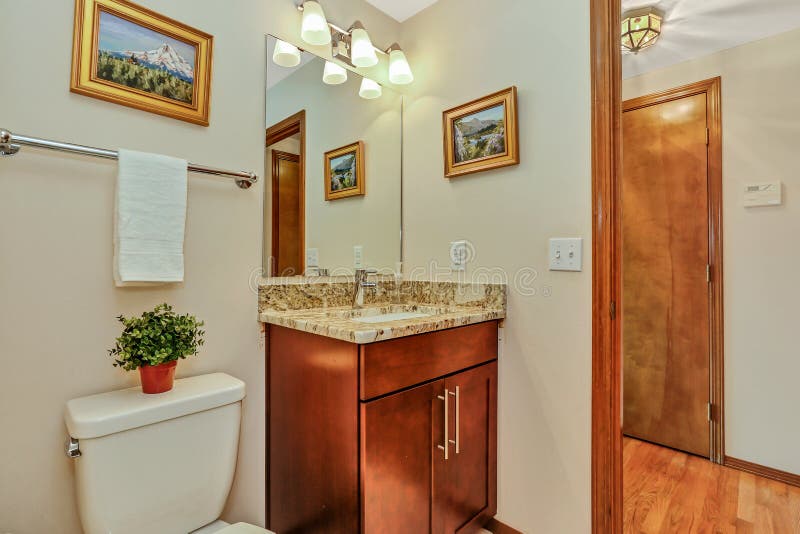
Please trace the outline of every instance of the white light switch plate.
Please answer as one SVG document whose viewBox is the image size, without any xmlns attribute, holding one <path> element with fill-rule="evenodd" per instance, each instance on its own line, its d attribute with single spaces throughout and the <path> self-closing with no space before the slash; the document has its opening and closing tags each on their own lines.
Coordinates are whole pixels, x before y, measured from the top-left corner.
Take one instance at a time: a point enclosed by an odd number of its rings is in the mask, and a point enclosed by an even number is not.
<svg viewBox="0 0 800 534">
<path fill-rule="evenodd" d="M 353 249 L 354 253 L 354 268 L 363 268 L 363 246 L 359 245 L 355 245 Z"/>
<path fill-rule="evenodd" d="M 450 243 L 450 251 L 451 269 L 454 271 L 465 271 L 467 259 L 467 242 L 463 240 Z"/>
<path fill-rule="evenodd" d="M 552 271 L 568 271 L 575 272 L 582 271 L 582 250 L 583 238 L 551 238 L 549 241 L 549 269 Z"/>
<path fill-rule="evenodd" d="M 319 252 L 318 248 L 306 248 L 306 267 L 319 267 Z"/>
</svg>

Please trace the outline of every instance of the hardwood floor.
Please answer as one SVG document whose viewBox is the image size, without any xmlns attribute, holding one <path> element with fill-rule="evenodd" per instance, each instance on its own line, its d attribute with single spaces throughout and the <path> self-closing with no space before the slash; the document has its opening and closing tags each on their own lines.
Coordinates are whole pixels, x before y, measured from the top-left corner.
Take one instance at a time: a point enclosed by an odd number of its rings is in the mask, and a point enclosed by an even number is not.
<svg viewBox="0 0 800 534">
<path fill-rule="evenodd" d="M 625 534 L 686 534 L 690 533 L 727 534 L 800 534 L 800 488 L 709 462 L 709 460 L 645 442 L 625 437 L 623 447 L 624 495 L 623 524 Z"/>
</svg>

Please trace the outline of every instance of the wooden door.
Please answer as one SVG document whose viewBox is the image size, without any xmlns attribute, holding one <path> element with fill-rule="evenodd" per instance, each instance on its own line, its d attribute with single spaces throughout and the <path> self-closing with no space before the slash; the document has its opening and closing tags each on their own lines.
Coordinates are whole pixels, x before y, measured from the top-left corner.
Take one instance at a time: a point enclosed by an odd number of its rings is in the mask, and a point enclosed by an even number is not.
<svg viewBox="0 0 800 534">
<path fill-rule="evenodd" d="M 272 189 L 273 193 L 272 226 L 272 252 L 276 276 L 291 276 L 303 273 L 303 256 L 304 252 L 303 231 L 304 202 L 300 168 L 300 159 L 298 155 L 272 149 Z"/>
<path fill-rule="evenodd" d="M 478 532 L 481 528 L 496 512 L 496 446 L 497 404 L 497 363 L 493 362 L 446 378 L 444 384 L 448 398 L 448 437 L 451 441 L 448 448 L 448 457 L 445 461 L 442 450 L 438 450 L 434 473 L 435 491 L 434 507 L 440 511 L 446 534 Z"/>
<path fill-rule="evenodd" d="M 442 404 L 438 397 L 444 389 L 444 381 L 440 380 L 375 400 L 361 403 L 362 432 L 361 443 L 361 464 L 362 534 L 414 534 L 441 533 L 440 528 L 434 528 L 434 493 L 432 473 L 434 469 L 436 442 L 441 443 L 443 428 Z"/>
<path fill-rule="evenodd" d="M 709 263 L 709 209 L 707 95 L 703 93 L 627 110 L 623 114 L 622 226 L 623 300 L 622 328 L 623 344 L 623 432 L 628 435 L 707 457 L 710 453 L 710 427 L 708 417 L 710 394 L 710 306 L 707 267 Z"/>
</svg>

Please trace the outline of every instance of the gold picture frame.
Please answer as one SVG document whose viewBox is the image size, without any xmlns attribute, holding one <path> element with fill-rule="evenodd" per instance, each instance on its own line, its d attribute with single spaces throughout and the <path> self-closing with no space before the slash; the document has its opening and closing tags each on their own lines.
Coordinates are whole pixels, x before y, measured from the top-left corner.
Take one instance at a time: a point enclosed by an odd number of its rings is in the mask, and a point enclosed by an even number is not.
<svg viewBox="0 0 800 534">
<path fill-rule="evenodd" d="M 126 0 L 76 0 L 70 90 L 75 93 L 205 126 L 209 126 L 210 92 L 213 42 L 213 36 Z"/>
<path fill-rule="evenodd" d="M 354 196 L 362 196 L 366 193 L 365 150 L 363 141 L 356 142 L 324 153 L 325 185 L 325 200 L 329 201 Z"/>
<path fill-rule="evenodd" d="M 517 106 L 517 88 L 513 86 L 506 89 L 483 97 L 443 112 L 444 166 L 445 177 L 451 178 L 517 164 L 520 163 L 518 133 Z"/>
</svg>

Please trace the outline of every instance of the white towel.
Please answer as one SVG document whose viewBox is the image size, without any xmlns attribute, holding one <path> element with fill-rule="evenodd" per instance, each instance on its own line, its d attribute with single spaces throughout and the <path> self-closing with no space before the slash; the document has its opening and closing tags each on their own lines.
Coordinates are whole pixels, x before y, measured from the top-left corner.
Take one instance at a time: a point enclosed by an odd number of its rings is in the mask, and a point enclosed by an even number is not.
<svg viewBox="0 0 800 534">
<path fill-rule="evenodd" d="M 114 237 L 114 278 L 117 286 L 178 282 L 183 281 L 184 273 L 183 248 L 187 199 L 187 162 L 178 158 L 119 149 L 119 164 L 115 206 Z"/>
</svg>

